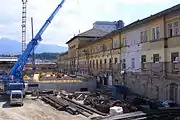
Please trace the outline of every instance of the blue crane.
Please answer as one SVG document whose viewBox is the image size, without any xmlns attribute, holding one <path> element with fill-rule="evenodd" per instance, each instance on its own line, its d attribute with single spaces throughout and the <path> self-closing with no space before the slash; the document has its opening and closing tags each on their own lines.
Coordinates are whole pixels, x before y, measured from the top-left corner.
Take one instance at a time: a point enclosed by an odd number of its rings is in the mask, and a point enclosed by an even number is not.
<svg viewBox="0 0 180 120">
<path fill-rule="evenodd" d="M 4 89 L 7 94 L 11 93 L 12 90 L 19 90 L 23 91 L 25 86 L 24 83 L 24 81 L 22 75 L 24 66 L 28 60 L 28 59 L 32 53 L 33 49 L 36 48 L 39 43 L 42 39 L 41 37 L 44 32 L 55 16 L 62 6 L 64 4 L 65 0 L 62 0 L 55 10 L 54 11 L 46 21 L 34 38 L 28 43 L 27 47 L 23 53 L 18 59 L 18 60 L 14 65 L 10 71 L 8 76 L 4 77 Z"/>
</svg>

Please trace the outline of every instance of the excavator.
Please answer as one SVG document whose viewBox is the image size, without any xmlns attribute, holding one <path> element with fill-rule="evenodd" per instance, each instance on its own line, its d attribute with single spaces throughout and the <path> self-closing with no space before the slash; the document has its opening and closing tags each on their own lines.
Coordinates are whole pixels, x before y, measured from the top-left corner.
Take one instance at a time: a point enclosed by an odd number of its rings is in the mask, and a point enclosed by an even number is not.
<svg viewBox="0 0 180 120">
<path fill-rule="evenodd" d="M 18 60 L 14 65 L 8 74 L 8 75 L 3 76 L 4 93 L 7 95 L 8 95 L 9 99 L 10 105 L 17 104 L 23 105 L 23 100 L 25 93 L 25 82 L 22 75 L 23 71 L 25 65 L 28 60 L 28 59 L 31 55 L 34 48 L 36 48 L 42 39 L 41 37 L 44 32 L 51 22 L 55 16 L 62 6 L 64 4 L 65 0 L 62 0 L 60 3 L 53 12 L 43 25 L 39 31 L 36 35 L 28 44 L 25 50 L 22 54 L 18 59 Z"/>
</svg>

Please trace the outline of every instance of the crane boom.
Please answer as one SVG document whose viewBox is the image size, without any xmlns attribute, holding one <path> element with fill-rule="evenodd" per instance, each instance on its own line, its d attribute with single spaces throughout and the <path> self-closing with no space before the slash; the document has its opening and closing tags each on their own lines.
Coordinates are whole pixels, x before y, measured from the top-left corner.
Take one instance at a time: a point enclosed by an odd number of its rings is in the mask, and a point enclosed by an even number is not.
<svg viewBox="0 0 180 120">
<path fill-rule="evenodd" d="M 61 2 L 50 16 L 46 21 L 39 31 L 33 39 L 28 43 L 27 47 L 24 52 L 19 58 L 18 60 L 10 71 L 9 75 L 14 77 L 12 78 L 15 80 L 16 80 L 22 77 L 22 73 L 24 66 L 26 63 L 33 50 L 38 44 L 41 40 L 41 37 L 43 33 L 51 22 L 54 17 L 62 6 L 65 1 L 66 0 L 62 0 Z"/>
<path fill-rule="evenodd" d="M 8 96 L 9 95 L 12 96 L 12 94 L 18 90 L 22 92 L 19 93 L 22 93 L 24 96 L 25 83 L 23 79 L 22 74 L 24 66 L 28 60 L 28 59 L 32 53 L 33 49 L 36 48 L 40 41 L 42 40 L 41 37 L 44 32 L 55 16 L 62 6 L 64 4 L 65 0 L 62 0 L 60 3 L 53 12 L 43 25 L 39 31 L 36 35 L 28 44 L 25 50 L 22 55 L 18 58 L 18 60 L 14 65 L 10 71 L 8 75 L 3 77 L 4 86 L 4 90 Z"/>
</svg>

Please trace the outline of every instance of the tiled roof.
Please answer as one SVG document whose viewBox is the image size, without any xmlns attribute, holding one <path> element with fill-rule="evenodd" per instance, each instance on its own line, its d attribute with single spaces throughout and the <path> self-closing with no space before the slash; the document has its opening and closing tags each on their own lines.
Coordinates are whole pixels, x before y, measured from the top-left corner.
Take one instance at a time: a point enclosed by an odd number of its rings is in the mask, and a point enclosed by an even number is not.
<svg viewBox="0 0 180 120">
<path fill-rule="evenodd" d="M 98 38 L 103 36 L 107 34 L 108 33 L 99 29 L 93 28 L 89 30 L 79 34 L 76 36 L 75 36 L 72 38 L 67 42 L 65 43 L 67 44 L 77 38 Z"/>
</svg>

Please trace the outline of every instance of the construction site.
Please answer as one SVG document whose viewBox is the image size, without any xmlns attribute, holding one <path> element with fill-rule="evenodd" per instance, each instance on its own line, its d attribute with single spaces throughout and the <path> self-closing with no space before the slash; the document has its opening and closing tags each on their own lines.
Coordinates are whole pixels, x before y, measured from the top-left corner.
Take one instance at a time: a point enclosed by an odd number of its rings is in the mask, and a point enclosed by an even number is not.
<svg viewBox="0 0 180 120">
<path fill-rule="evenodd" d="M 127 67 L 130 63 L 126 65 L 125 59 L 119 60 L 120 47 L 114 48 L 113 42 L 118 43 L 116 39 L 111 38 L 107 39 L 110 36 L 115 34 L 117 39 L 117 30 L 120 32 L 125 29 L 123 21 L 120 20 L 115 22 L 95 22 L 93 28 L 83 33 L 79 33 L 67 42 L 69 51 L 59 54 L 56 61 L 43 61 L 36 64 L 34 56 L 35 49 L 40 43 L 42 39 L 41 37 L 48 26 L 59 11 L 59 13 L 66 2 L 63 0 L 59 3 L 55 9 L 39 30 L 35 36 L 33 33 L 33 18 L 31 18 L 32 36 L 32 40 L 28 43 L 26 43 L 26 36 L 27 0 L 22 0 L 22 54 L 17 57 L 0 57 L 0 120 L 89 120 L 159 120 L 180 120 L 180 105 L 173 99 L 178 99 L 175 95 L 178 87 L 169 87 L 173 94 L 174 95 L 168 94 L 171 99 L 159 99 L 164 97 L 159 94 L 160 90 L 164 92 L 164 89 L 161 90 L 158 86 L 154 87 L 152 83 L 154 79 L 166 79 L 164 76 L 162 77 L 158 74 L 152 74 L 153 69 L 157 73 L 160 68 L 156 63 L 151 64 L 151 73 L 145 70 L 140 73 L 141 68 L 135 69 L 135 59 L 132 59 L 132 68 L 134 68 L 134 72 L 130 71 Z M 106 26 L 113 26 L 109 33 L 99 29 L 103 23 Z M 140 84 L 141 78 L 144 82 L 147 77 L 147 86 Z M 97 43 L 98 50 L 93 51 L 95 47 L 93 45 Z M 165 11 L 157 15 L 152 19 L 163 14 L 165 17 Z M 180 5 L 171 10 L 180 10 Z M 146 93 L 144 89 L 148 89 L 149 85 L 152 88 Z M 98 39 L 101 42 L 105 39 L 105 43 L 98 43 Z M 135 87 L 140 88 L 145 87 L 142 89 L 134 90 Z M 165 75 L 164 70 L 161 75 Z M 107 57 L 106 58 L 102 60 L 103 57 Z M 162 69 L 167 68 L 163 66 Z M 145 58 L 141 60 L 146 60 Z"/>
</svg>

